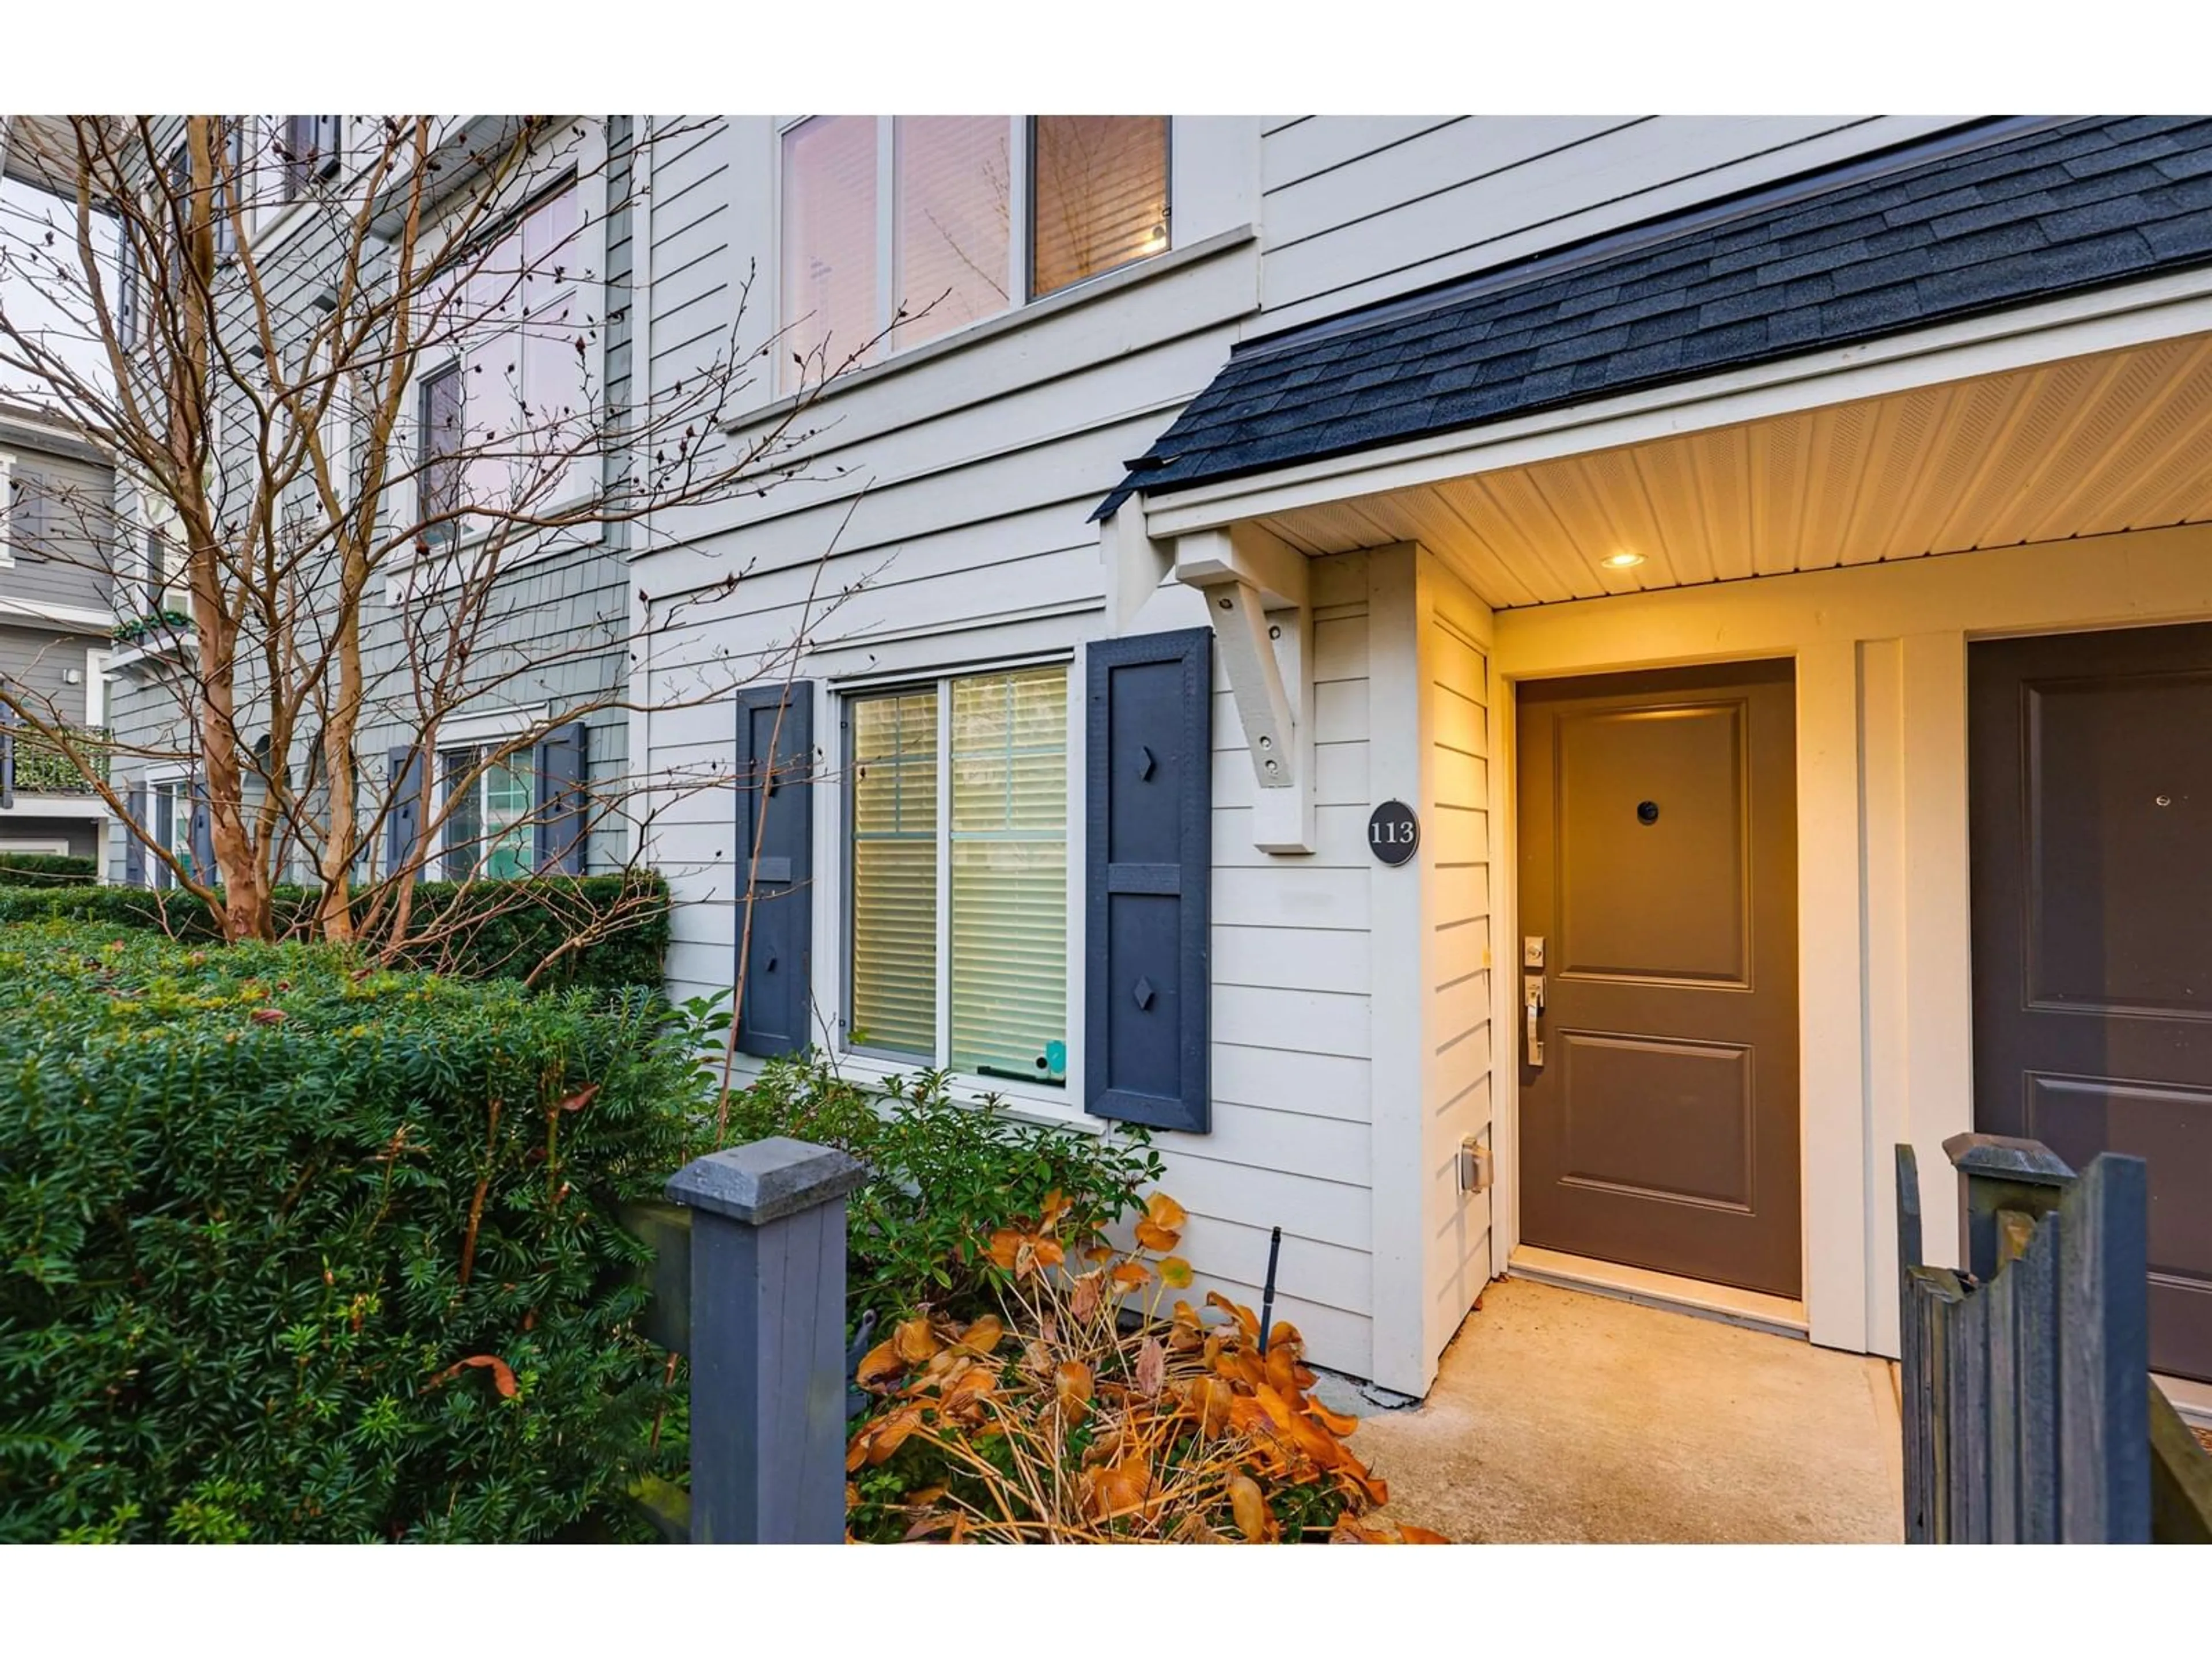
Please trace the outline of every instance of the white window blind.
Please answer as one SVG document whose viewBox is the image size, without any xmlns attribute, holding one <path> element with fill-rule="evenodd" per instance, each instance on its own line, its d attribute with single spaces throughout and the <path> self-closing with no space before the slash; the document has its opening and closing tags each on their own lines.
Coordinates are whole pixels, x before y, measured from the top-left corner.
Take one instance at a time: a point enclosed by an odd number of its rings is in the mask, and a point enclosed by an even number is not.
<svg viewBox="0 0 2212 1659">
<path fill-rule="evenodd" d="M 933 688 L 857 701 L 854 707 L 851 1034 L 865 1045 L 933 1059 L 936 1047 L 937 878 L 939 800 L 938 753 L 939 696 Z"/>
<path fill-rule="evenodd" d="M 975 1076 L 1065 1085 L 1067 1072 L 1067 669 L 1056 665 L 972 676 L 854 700 L 852 709 L 850 963 L 848 1036 L 858 1046 L 902 1054 Z"/>
<path fill-rule="evenodd" d="M 1164 116 L 1039 116 L 1033 122 L 1033 155 L 1031 292 L 1036 298 L 1165 249 L 1168 245 L 1168 121 Z"/>
<path fill-rule="evenodd" d="M 878 332 L 877 126 L 874 117 L 815 117 L 788 131 L 783 139 L 781 310 L 785 331 L 778 354 L 785 386 L 795 385 L 801 372 L 793 356 L 807 360 L 804 375 L 809 381 L 834 372 Z"/>
<path fill-rule="evenodd" d="M 896 183 L 898 302 L 907 314 L 896 331 L 898 345 L 914 345 L 1006 310 L 1010 271 L 1011 124 L 1006 116 L 900 118 L 896 122 Z"/>
<path fill-rule="evenodd" d="M 1066 1048 L 1066 670 L 1054 666 L 957 680 L 952 685 L 951 1062 L 958 1070 L 1045 1081 L 1064 1081 Z"/>
</svg>

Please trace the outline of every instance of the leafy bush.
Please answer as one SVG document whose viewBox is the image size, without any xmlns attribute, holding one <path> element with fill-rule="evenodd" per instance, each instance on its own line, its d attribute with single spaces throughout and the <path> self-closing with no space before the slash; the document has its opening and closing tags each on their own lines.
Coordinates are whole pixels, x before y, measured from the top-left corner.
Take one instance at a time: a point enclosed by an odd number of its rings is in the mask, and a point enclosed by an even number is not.
<svg viewBox="0 0 2212 1659">
<path fill-rule="evenodd" d="M 0 883 L 40 887 L 85 885 L 97 882 L 98 865 L 94 858 L 70 855 L 0 851 Z"/>
<path fill-rule="evenodd" d="M 635 1333 L 644 1248 L 608 1220 L 612 1200 L 653 1194 L 686 1156 L 685 1067 L 657 1034 L 658 1008 L 643 993 L 608 999 L 372 969 L 337 946 L 240 945 L 207 951 L 130 930 L 46 923 L 0 931 L 0 1540 L 526 1540 L 639 1528 L 617 1498 L 633 1479 L 680 1471 L 681 1443 L 653 1431 L 678 1379 L 670 1358 Z"/>
<path fill-rule="evenodd" d="M 538 877 L 517 883 L 416 884 L 413 914 L 439 918 L 439 937 L 405 953 L 410 966 L 432 968 L 467 979 L 524 978 L 544 963 L 538 989 L 659 986 L 670 931 L 666 882 L 655 872 L 581 878 Z M 0 885 L 0 922 L 45 920 L 78 920 L 149 929 L 188 942 L 216 943 L 220 933 L 204 905 L 185 894 L 135 887 L 70 887 Z M 319 889 L 281 885 L 271 894 L 278 933 L 304 933 L 316 914 Z M 590 942 L 568 950 L 569 941 L 588 934 Z M 366 895 L 356 909 L 366 914 Z"/>
<path fill-rule="evenodd" d="M 848 1444 L 848 1527 L 865 1542 L 942 1538 L 949 1541 L 1444 1541 L 1437 1534 L 1362 1518 L 1388 1492 L 1345 1443 L 1358 1425 L 1314 1400 L 1296 1328 L 1278 1322 L 1264 1344 L 1250 1311 L 1212 1293 L 1204 1315 L 1179 1299 L 1166 1323 L 1158 1318 L 1164 1291 L 1191 1284 L 1190 1265 L 1174 1255 L 1184 1213 L 1171 1200 L 1154 1193 L 1127 1254 L 1108 1249 L 1052 1194 L 1036 1218 L 994 1232 L 988 1254 L 1006 1274 L 1001 1313 L 961 1322 L 922 1309 L 861 1360 L 858 1380 L 884 1399 Z"/>
<path fill-rule="evenodd" d="M 977 1107 L 952 1100 L 943 1073 L 925 1072 L 872 1088 L 841 1077 L 830 1060 L 814 1053 L 768 1062 L 756 1082 L 730 1097 L 728 1141 L 733 1145 L 779 1133 L 837 1147 L 868 1164 L 872 1177 L 848 1200 L 848 1316 L 889 1320 L 926 1301 L 952 1315 L 991 1306 L 994 1287 L 1006 1284 L 1006 1270 L 991 1260 L 984 1242 L 1006 1214 L 1038 1212 L 1049 1194 L 1059 1194 L 1070 1228 L 1097 1232 L 1138 1209 L 1142 1190 L 1158 1178 L 1163 1163 L 1143 1127 L 1118 1126 L 1103 1133 L 1023 1121 L 1009 1117 L 995 1097 Z"/>
<path fill-rule="evenodd" d="M 123 644 L 135 643 L 151 635 L 180 638 L 192 637 L 193 624 L 191 617 L 174 610 L 165 609 L 117 623 L 110 631 L 113 642 Z"/>
</svg>

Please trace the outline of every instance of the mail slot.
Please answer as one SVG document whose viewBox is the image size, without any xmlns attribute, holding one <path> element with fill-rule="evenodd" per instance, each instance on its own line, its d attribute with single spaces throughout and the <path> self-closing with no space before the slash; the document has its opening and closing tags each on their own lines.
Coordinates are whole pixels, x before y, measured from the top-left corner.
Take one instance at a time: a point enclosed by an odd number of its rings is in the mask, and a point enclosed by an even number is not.
<svg viewBox="0 0 2212 1659">
<path fill-rule="evenodd" d="M 791 860 L 788 857 L 763 857 L 757 859 L 755 866 L 755 878 L 757 883 L 788 883 L 792 880 Z"/>
</svg>

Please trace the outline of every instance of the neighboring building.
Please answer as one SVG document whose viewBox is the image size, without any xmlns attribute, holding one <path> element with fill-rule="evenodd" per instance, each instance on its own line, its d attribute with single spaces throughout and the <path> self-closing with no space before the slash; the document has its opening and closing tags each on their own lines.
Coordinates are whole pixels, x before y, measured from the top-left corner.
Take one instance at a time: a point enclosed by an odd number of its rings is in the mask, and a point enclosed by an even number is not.
<svg viewBox="0 0 2212 1659">
<path fill-rule="evenodd" d="M 417 662 L 451 647 L 398 562 L 372 588 L 364 611 L 361 822 L 377 826 L 354 872 L 364 879 L 393 869 L 431 836 L 425 878 L 593 872 L 622 867 L 635 843 L 619 806 L 628 719 L 617 704 L 629 668 L 629 611 L 621 556 L 628 527 L 617 523 L 592 537 L 512 554 L 472 632 L 468 695 L 441 708 L 435 756 L 424 755 Z M 131 750 L 126 804 L 155 837 L 202 869 L 213 865 L 192 720 L 194 648 L 191 630 L 161 620 L 187 609 L 174 528 L 125 482 L 121 495 L 131 546 L 117 569 L 118 609 L 131 635 L 114 659 L 113 720 Z M 248 229 L 268 287 L 278 296 L 278 351 L 295 371 L 349 263 L 372 302 L 398 224 L 380 220 L 362 258 L 349 261 L 343 248 L 359 173 L 376 141 L 361 117 L 322 115 L 238 117 L 233 143 L 246 178 Z M 563 282 L 553 301 L 585 319 L 591 394 L 618 408 L 627 396 L 628 117 L 567 120 L 528 200 L 489 219 L 483 242 L 494 244 L 557 235 Z M 423 463 L 459 409 L 465 374 L 486 397 L 506 383 L 530 399 L 544 359 L 507 333 L 495 361 L 456 349 L 426 354 L 408 393 L 402 471 Z M 447 118 L 437 162 L 447 182 L 428 199 L 426 212 L 450 211 L 473 175 L 456 157 L 495 138 L 501 117 Z M 257 426 L 234 386 L 218 417 L 225 444 L 222 488 L 250 484 Z M 173 873 L 118 823 L 107 844 L 111 880 L 166 886 Z M 252 681 L 256 649 L 242 652 L 241 738 L 266 743 L 266 690 Z M 279 858 L 279 878 L 316 883 L 314 849 L 290 838 Z M 318 776 L 319 729 L 305 720 L 290 763 L 295 776 Z M 305 473 L 293 484 L 307 536 L 328 520 Z M 357 465 L 356 437 L 343 404 L 332 412 L 333 445 Z M 574 374 L 577 357 L 563 338 L 549 356 L 555 370 Z M 495 763 L 489 757 L 533 732 L 544 734 Z M 428 819 L 416 809 L 425 768 L 432 778 Z M 233 343 L 252 341 L 251 319 L 240 318 Z M 240 299 L 218 269 L 218 292 L 234 306 Z M 334 192 L 343 212 L 328 212 L 317 198 Z M 577 480 L 583 492 L 603 487 L 597 476 Z M 248 777 L 248 811 L 261 796 Z"/>
<path fill-rule="evenodd" d="M 81 730 L 85 753 L 100 756 L 99 735 L 106 724 L 106 673 L 112 615 L 108 608 L 104 556 L 113 492 L 112 471 L 103 454 L 74 438 L 41 410 L 0 403 L 0 678 L 26 699 L 33 713 Z M 0 850 L 94 856 L 105 839 L 109 815 L 95 790 L 61 750 L 28 730 L 9 726 L 0 713 L 0 757 L 11 760 L 12 792 L 0 795 Z"/>
<path fill-rule="evenodd" d="M 2039 1136 L 2076 1162 L 2108 1146 L 2149 1157 L 2156 1366 L 2212 1382 L 2212 125 L 2180 119 L 728 118 L 681 154 L 658 154 L 638 234 L 642 363 L 672 386 L 732 331 L 782 356 L 897 326 L 890 348 L 830 393 L 811 474 L 736 511 L 641 538 L 630 577 L 653 623 L 629 746 L 669 796 L 645 847 L 681 901 L 670 976 L 678 996 L 730 985 L 757 849 L 744 1047 L 757 1055 L 813 1041 L 862 1078 L 934 1065 L 1050 1122 L 1157 1124 L 1201 1279 L 1255 1301 L 1271 1226 L 1284 1228 L 1279 1301 L 1322 1362 L 1418 1394 L 1486 1279 L 1511 1270 L 1607 1285 L 1865 1352 L 1896 1351 L 1891 1146 L 1910 1140 L 1938 1183 L 1943 1138 L 1971 1127 Z M 780 414 L 767 395 L 726 429 L 738 443 Z M 718 674 L 727 696 L 667 706 Z"/>
</svg>

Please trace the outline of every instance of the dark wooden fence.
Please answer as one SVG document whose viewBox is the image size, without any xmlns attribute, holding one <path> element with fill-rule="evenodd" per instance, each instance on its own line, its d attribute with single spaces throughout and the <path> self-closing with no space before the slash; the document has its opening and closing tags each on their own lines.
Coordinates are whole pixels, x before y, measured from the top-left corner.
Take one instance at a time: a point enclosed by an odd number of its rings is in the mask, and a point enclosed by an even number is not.
<svg viewBox="0 0 2212 1659">
<path fill-rule="evenodd" d="M 844 1535 L 844 1448 L 848 1364 L 844 1334 L 846 1196 L 866 1178 L 864 1166 L 842 1152 L 776 1137 L 696 1159 L 667 1183 L 668 1205 L 626 1206 L 623 1224 L 655 1249 L 645 1328 L 651 1339 L 690 1360 L 690 1492 L 653 1482 L 633 1492 L 667 1538 L 694 1542 L 839 1543 Z"/>
<path fill-rule="evenodd" d="M 1896 1147 L 1900 1285 L 1900 1359 L 1906 1542 L 2212 1541 L 2212 1464 L 2150 1377 L 2148 1362 L 2148 1184 L 2141 1159 L 2104 1153 L 2079 1176 L 2038 1141 L 1963 1134 L 1944 1143 L 1960 1180 L 1960 1272 L 1923 1265 L 1917 1160 L 1909 1145 Z"/>
</svg>

